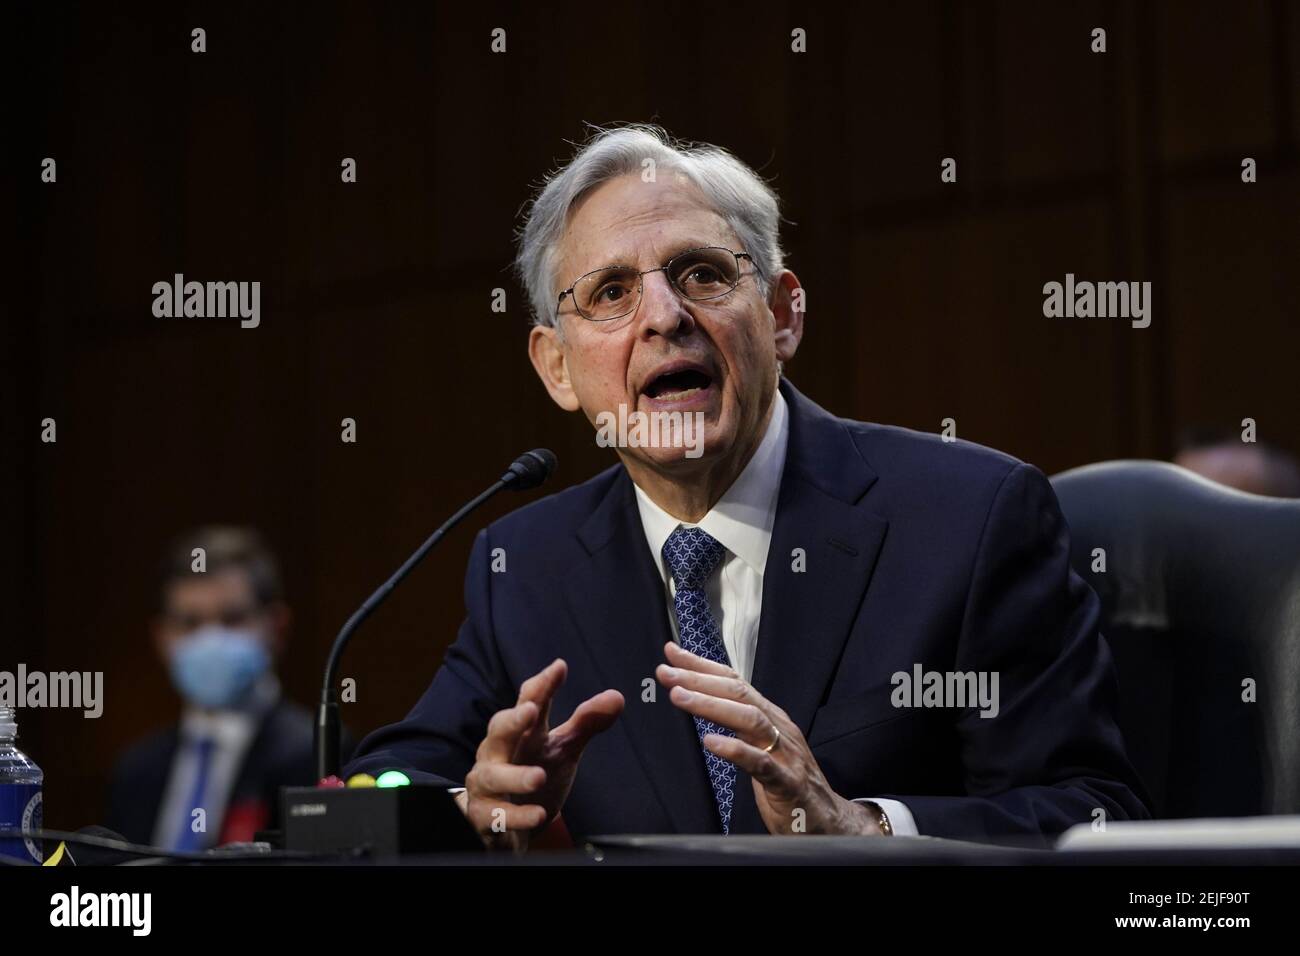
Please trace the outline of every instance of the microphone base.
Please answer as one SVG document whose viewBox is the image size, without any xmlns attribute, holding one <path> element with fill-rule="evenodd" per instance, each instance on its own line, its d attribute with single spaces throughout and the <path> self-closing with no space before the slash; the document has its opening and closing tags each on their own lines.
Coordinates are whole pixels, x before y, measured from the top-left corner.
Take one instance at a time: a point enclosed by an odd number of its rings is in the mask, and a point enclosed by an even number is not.
<svg viewBox="0 0 1300 956">
<path fill-rule="evenodd" d="M 393 857 L 408 854 L 448 852 L 482 852 L 485 847 L 444 786 L 414 784 L 389 788 L 341 788 L 287 787 L 281 789 L 281 801 L 284 849 L 315 853 L 341 853 L 363 851 L 373 857 Z"/>
</svg>

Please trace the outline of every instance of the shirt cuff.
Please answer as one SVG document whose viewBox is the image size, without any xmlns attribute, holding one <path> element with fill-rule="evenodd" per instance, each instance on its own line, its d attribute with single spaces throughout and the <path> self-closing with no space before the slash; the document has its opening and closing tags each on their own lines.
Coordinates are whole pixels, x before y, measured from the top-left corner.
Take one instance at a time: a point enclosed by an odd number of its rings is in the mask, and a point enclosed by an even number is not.
<svg viewBox="0 0 1300 956">
<path fill-rule="evenodd" d="M 897 836 L 918 836 L 919 832 L 912 814 L 906 805 L 900 801 L 882 798 L 870 797 L 868 798 L 854 798 L 854 802 L 872 802 L 877 804 L 884 812 L 888 818 L 893 834 Z"/>
</svg>

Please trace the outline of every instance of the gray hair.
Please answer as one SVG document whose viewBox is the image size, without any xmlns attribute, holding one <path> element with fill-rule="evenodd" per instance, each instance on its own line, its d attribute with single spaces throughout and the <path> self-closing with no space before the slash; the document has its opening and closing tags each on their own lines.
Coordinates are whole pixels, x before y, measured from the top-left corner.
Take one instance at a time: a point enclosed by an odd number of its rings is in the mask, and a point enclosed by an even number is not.
<svg viewBox="0 0 1300 956">
<path fill-rule="evenodd" d="M 559 246 L 575 204 L 597 187 L 622 175 L 642 173 L 645 160 L 653 160 L 655 170 L 681 173 L 699 188 L 714 210 L 729 224 L 745 251 L 751 256 L 758 279 L 767 289 L 784 267 L 784 254 L 779 242 L 779 207 L 777 195 L 754 170 L 722 148 L 702 143 L 690 143 L 673 139 L 663 128 L 640 123 L 608 128 L 592 127 L 593 134 L 567 165 L 548 176 L 529 209 L 519 236 L 515 267 L 528 293 L 535 325 L 554 326 L 558 292 L 556 271 Z"/>
</svg>

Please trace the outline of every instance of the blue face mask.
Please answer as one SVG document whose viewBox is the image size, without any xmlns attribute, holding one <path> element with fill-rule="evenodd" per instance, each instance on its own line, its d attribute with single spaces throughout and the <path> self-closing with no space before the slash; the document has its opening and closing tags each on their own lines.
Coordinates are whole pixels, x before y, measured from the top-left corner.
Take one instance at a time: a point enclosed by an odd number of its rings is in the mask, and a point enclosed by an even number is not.
<svg viewBox="0 0 1300 956">
<path fill-rule="evenodd" d="M 170 675 L 177 690 L 190 704 L 209 709 L 228 709 L 239 703 L 257 680 L 270 668 L 270 656 L 263 642 L 252 632 L 228 629 L 216 624 L 202 628 L 174 644 L 170 656 Z"/>
</svg>

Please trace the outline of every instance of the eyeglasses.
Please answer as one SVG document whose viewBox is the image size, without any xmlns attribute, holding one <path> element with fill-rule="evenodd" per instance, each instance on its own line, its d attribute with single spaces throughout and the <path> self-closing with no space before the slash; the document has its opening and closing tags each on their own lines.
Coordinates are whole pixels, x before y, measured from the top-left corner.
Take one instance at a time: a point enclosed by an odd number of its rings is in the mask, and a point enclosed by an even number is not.
<svg viewBox="0 0 1300 956">
<path fill-rule="evenodd" d="M 641 300 L 644 275 L 662 271 L 675 291 L 685 299 L 697 301 L 719 298 L 733 292 L 742 277 L 740 259 L 754 260 L 749 254 L 720 247 L 703 247 L 687 250 L 674 256 L 659 268 L 641 271 L 629 266 L 610 266 L 584 274 L 568 289 L 558 295 L 556 317 L 565 296 L 571 296 L 577 313 L 589 321 L 604 322 L 623 317 L 635 311 Z"/>
<path fill-rule="evenodd" d="M 195 630 L 204 625 L 219 625 L 231 629 L 245 627 L 263 611 L 261 607 L 238 605 L 219 609 L 209 615 L 203 615 L 195 612 L 170 609 L 166 611 L 164 616 L 171 625 L 179 631 L 187 633 Z"/>
</svg>

